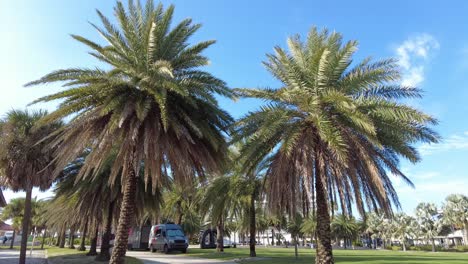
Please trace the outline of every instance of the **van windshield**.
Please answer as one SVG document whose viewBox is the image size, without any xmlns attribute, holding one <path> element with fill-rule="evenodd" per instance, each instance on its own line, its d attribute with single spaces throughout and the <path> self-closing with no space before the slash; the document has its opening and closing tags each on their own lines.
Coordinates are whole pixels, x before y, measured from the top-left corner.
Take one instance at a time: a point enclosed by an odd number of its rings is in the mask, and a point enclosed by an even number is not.
<svg viewBox="0 0 468 264">
<path fill-rule="evenodd" d="M 168 229 L 167 232 L 167 236 L 171 237 L 184 236 L 184 233 L 179 229 Z"/>
</svg>

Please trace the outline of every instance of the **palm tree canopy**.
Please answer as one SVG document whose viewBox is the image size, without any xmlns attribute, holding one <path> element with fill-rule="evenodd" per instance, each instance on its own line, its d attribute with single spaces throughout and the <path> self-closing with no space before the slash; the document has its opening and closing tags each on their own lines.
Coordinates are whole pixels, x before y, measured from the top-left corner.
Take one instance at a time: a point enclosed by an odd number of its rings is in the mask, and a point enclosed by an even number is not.
<svg viewBox="0 0 468 264">
<path fill-rule="evenodd" d="M 357 41 L 343 42 L 341 34 L 312 28 L 305 43 L 297 36 L 288 39 L 289 52 L 280 47 L 274 47 L 275 54 L 268 54 L 264 64 L 268 71 L 283 84 L 277 89 L 236 89 L 240 96 L 263 99 L 268 103 L 257 111 L 251 112 L 237 122 L 235 141 L 248 138 L 242 153 L 248 169 L 268 157 L 273 158 L 267 174 L 272 207 L 291 207 L 290 212 L 295 212 L 294 203 L 301 191 L 300 183 L 304 180 L 309 200 L 313 194 L 311 188 L 316 180 L 322 181 L 332 202 L 340 203 L 345 214 L 349 214 L 354 201 L 361 215 L 367 209 L 383 208 L 387 212 L 391 212 L 392 203 L 399 207 L 397 194 L 388 175 L 393 174 L 412 184 L 399 169 L 399 158 L 403 157 L 414 163 L 420 159 L 416 148 L 411 145 L 417 142 L 437 142 L 438 136 L 429 126 L 437 123 L 434 118 L 398 100 L 421 97 L 421 89 L 398 85 L 400 75 L 396 60 L 390 59 L 374 61 L 368 58 L 360 62 L 353 62 L 352 57 L 357 49 Z M 323 175 L 314 176 L 314 160 L 322 167 Z"/>
<path fill-rule="evenodd" d="M 154 6 L 153 1 L 149 0 L 144 7 L 137 3 L 130 1 L 127 9 L 118 1 L 115 11 L 118 26 L 112 24 L 108 18 L 98 11 L 103 27 L 91 24 L 107 42 L 102 45 L 78 35 L 72 35 L 73 38 L 91 48 L 90 54 L 107 66 L 103 68 L 74 68 L 54 71 L 38 80 L 27 84 L 27 86 L 57 82 L 62 82 L 66 90 L 40 98 L 34 102 L 47 102 L 61 99 L 58 109 L 42 120 L 46 123 L 71 116 L 71 120 L 65 128 L 59 132 L 59 139 L 53 143 L 63 142 L 66 148 L 61 148 L 57 151 L 58 161 L 62 168 L 82 152 L 84 148 L 90 148 L 91 152 L 87 157 L 79 176 L 87 175 L 91 172 L 97 173 L 102 164 L 115 145 L 119 145 L 109 181 L 114 182 L 122 168 L 126 176 L 128 162 L 134 159 L 135 172 L 139 171 L 138 167 L 145 164 L 144 177 L 146 183 L 152 177 L 152 188 L 156 189 L 171 172 L 176 181 L 183 181 L 194 175 L 203 176 L 206 169 L 214 170 L 220 167 L 226 148 L 223 133 L 233 119 L 227 113 L 219 108 L 214 95 L 231 96 L 231 92 L 223 81 L 200 69 L 210 62 L 201 53 L 215 41 L 205 41 L 190 46 L 188 39 L 200 28 L 200 24 L 193 24 L 191 19 L 186 19 L 171 28 L 174 7 L 170 6 L 164 10 L 162 5 Z"/>
<path fill-rule="evenodd" d="M 0 122 L 0 179 L 1 185 L 10 188 L 14 191 L 26 190 L 33 187 L 38 187 L 43 191 L 50 187 L 54 178 L 52 173 L 54 166 L 50 164 L 54 160 L 53 149 L 45 148 L 49 140 L 42 140 L 61 127 L 62 122 L 58 120 L 51 122 L 46 125 L 39 125 L 39 120 L 48 114 L 46 111 L 10 110 Z"/>
<path fill-rule="evenodd" d="M 340 238 L 344 238 L 353 239 L 358 236 L 359 228 L 358 223 L 357 223 L 355 218 L 351 216 L 347 216 L 343 214 L 339 214 L 334 217 L 334 218 L 331 224 L 331 230 L 334 235 Z"/>
</svg>

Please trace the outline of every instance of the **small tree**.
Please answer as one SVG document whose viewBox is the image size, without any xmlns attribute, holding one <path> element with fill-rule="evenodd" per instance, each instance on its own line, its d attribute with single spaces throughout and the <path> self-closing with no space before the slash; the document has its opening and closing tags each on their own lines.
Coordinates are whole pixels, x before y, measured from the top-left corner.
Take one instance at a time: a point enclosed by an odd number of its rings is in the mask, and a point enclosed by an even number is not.
<svg viewBox="0 0 468 264">
<path fill-rule="evenodd" d="M 452 194 L 447 197 L 444 205 L 443 206 L 443 221 L 446 223 L 459 228 L 463 230 L 463 238 L 465 245 L 468 245 L 468 197 L 464 195 L 458 194 Z"/>
<path fill-rule="evenodd" d="M 414 236 L 415 231 L 417 228 L 417 223 L 414 218 L 403 213 L 399 213 L 394 216 L 392 223 L 393 231 L 393 236 L 398 239 L 402 242 L 403 251 L 406 251 L 406 245 L 407 239 L 415 237 Z"/>
<path fill-rule="evenodd" d="M 431 241 L 432 247 L 432 251 L 434 252 L 436 251 L 435 242 L 435 238 L 441 231 L 443 226 L 441 220 L 440 215 L 437 210 L 437 206 L 432 203 L 420 203 L 416 208 L 415 213 L 419 228 L 424 238 Z"/>
</svg>

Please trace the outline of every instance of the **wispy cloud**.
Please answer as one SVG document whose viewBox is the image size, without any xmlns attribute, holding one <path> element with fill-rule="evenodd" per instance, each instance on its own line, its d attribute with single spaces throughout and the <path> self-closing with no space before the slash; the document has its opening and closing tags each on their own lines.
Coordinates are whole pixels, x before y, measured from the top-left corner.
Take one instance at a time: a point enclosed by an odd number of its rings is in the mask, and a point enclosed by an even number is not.
<svg viewBox="0 0 468 264">
<path fill-rule="evenodd" d="M 432 53 L 438 50 L 440 45 L 436 39 L 430 34 L 425 33 L 423 34 L 419 34 L 409 38 L 398 46 L 395 51 L 400 65 L 403 70 L 403 74 L 402 85 L 415 87 L 420 85 L 424 80 L 425 76 L 425 68 L 430 58 Z"/>
<path fill-rule="evenodd" d="M 441 142 L 437 144 L 424 144 L 419 147 L 419 152 L 420 150 L 421 155 L 430 155 L 439 152 L 447 151 L 452 150 L 468 150 L 468 131 L 465 132 L 461 134 L 456 134 L 452 135 L 447 138 L 446 138 Z"/>
</svg>

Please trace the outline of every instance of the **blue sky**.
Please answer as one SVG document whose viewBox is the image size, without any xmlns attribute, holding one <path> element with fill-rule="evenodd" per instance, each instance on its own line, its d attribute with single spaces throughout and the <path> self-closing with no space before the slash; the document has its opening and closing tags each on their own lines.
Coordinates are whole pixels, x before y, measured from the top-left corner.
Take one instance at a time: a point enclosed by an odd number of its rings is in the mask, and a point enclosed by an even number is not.
<svg viewBox="0 0 468 264">
<path fill-rule="evenodd" d="M 403 83 L 415 85 L 425 90 L 425 97 L 421 100 L 408 102 L 414 106 L 432 114 L 440 120 L 440 124 L 436 129 L 443 137 L 443 142 L 433 146 L 420 145 L 423 161 L 415 165 L 402 162 L 402 168 L 415 183 L 417 189 L 411 189 L 395 178 L 394 182 L 400 196 L 404 211 L 411 212 L 419 201 L 431 201 L 439 205 L 449 193 L 463 193 L 468 195 L 468 124 L 465 120 L 468 113 L 468 28 L 466 24 L 468 1 L 451 1 L 450 5 L 445 1 L 247 1 L 162 1 L 167 5 L 172 3 L 176 6 L 174 22 L 189 17 L 204 25 L 191 41 L 216 39 L 217 43 L 206 52 L 212 63 L 207 69 L 224 80 L 232 87 L 276 87 L 278 84 L 261 65 L 266 53 L 270 53 L 275 45 L 285 46 L 286 38 L 293 34 L 305 35 L 311 26 L 325 27 L 341 32 L 346 40 L 357 39 L 360 44 L 355 60 L 370 56 L 377 58 L 397 57 L 404 74 Z M 96 7 L 111 18 L 114 1 L 76 1 L 46 0 L 38 1 L 17 0 L 0 2 L 0 80 L 0 115 L 13 108 L 22 108 L 39 96 L 58 91 L 60 87 L 52 85 L 43 87 L 23 88 L 23 84 L 56 69 L 81 66 L 88 67 L 97 65 L 95 60 L 86 54 L 87 49 L 69 37 L 71 33 L 85 36 L 91 39 L 100 41 L 100 37 L 87 22 L 99 22 L 95 11 Z M 221 100 L 221 105 L 235 117 L 239 117 L 248 111 L 257 108 L 259 103 L 249 100 L 233 101 Z M 5 191 L 7 200 L 24 194 L 15 194 Z M 35 192 L 38 197 L 45 197 L 51 194 Z M 54 104 L 35 106 L 53 109 Z"/>
</svg>

